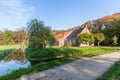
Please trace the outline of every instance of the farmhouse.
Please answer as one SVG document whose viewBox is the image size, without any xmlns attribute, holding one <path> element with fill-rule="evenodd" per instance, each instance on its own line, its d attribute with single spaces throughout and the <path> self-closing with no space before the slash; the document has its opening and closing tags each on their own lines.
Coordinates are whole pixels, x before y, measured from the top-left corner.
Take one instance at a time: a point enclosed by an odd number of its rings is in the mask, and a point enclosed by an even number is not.
<svg viewBox="0 0 120 80">
<path fill-rule="evenodd" d="M 70 42 L 72 46 L 93 46 L 93 43 L 91 42 L 90 41 L 88 45 L 86 42 L 78 40 L 77 37 L 78 34 L 86 33 L 91 34 L 91 33 L 87 26 L 83 28 L 78 27 L 80 28 L 75 28 L 67 30 L 55 35 L 56 40 L 57 42 L 56 41 L 56 46 L 67 46 L 67 43 Z"/>
</svg>

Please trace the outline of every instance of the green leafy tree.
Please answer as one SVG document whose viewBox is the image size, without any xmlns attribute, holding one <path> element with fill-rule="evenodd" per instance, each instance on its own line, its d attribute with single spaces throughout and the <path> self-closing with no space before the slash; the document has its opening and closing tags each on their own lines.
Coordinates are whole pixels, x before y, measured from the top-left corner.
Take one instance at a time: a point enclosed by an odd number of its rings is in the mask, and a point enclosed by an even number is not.
<svg viewBox="0 0 120 80">
<path fill-rule="evenodd" d="M 81 33 L 83 34 L 78 34 L 77 39 L 81 41 L 85 41 L 87 43 L 92 40 L 92 35 L 87 33 Z"/>
<path fill-rule="evenodd" d="M 117 41 L 118 41 L 118 37 L 116 35 L 112 38 L 113 44 L 114 46 L 118 44 Z"/>
<path fill-rule="evenodd" d="M 90 41 L 94 42 L 95 41 L 94 36 L 94 34 L 90 34 Z"/>
<path fill-rule="evenodd" d="M 28 35 L 29 39 L 29 48 L 34 49 L 45 48 L 46 46 L 46 44 L 51 44 L 56 41 L 53 40 L 55 40 L 52 34 L 51 35 L 51 31 L 50 27 L 44 25 L 43 22 L 36 19 L 31 20 L 28 24 L 28 33 L 29 37 Z"/>
<path fill-rule="evenodd" d="M 96 42 L 97 42 L 98 46 L 100 46 L 100 44 L 99 43 L 103 41 L 105 38 L 104 34 L 102 33 L 96 33 L 94 37 Z"/>
<path fill-rule="evenodd" d="M 0 45 L 4 45 L 5 43 L 5 37 L 3 32 L 1 30 L 0 33 Z"/>
<path fill-rule="evenodd" d="M 114 41 L 112 39 L 115 34 L 118 38 L 118 44 L 120 44 L 120 17 L 116 19 L 112 22 L 111 23 L 111 24 L 106 26 L 106 27 L 103 31 L 103 32 L 108 40 Z"/>
<path fill-rule="evenodd" d="M 27 33 L 23 30 L 22 29 L 15 31 L 13 34 L 13 39 L 16 44 L 20 44 L 28 42 L 27 41 Z"/>
<path fill-rule="evenodd" d="M 6 45 L 8 45 L 12 40 L 12 31 L 11 30 L 7 30 L 4 32 L 5 36 Z"/>
<path fill-rule="evenodd" d="M 120 44 L 120 17 L 118 18 L 114 21 L 113 22 L 112 26 L 111 26 L 113 31 L 112 32 L 111 34 L 113 34 L 117 36 L 118 38 L 118 44 Z"/>
</svg>

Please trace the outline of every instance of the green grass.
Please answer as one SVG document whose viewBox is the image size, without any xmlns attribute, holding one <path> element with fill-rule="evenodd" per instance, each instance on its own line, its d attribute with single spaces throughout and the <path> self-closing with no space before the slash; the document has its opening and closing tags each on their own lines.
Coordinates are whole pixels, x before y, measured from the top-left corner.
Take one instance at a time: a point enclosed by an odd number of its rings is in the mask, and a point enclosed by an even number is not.
<svg viewBox="0 0 120 80">
<path fill-rule="evenodd" d="M 2 60 L 2 59 L 13 51 L 13 49 L 17 48 L 13 45 L 14 46 L 0 46 L 0 60 Z"/>
<path fill-rule="evenodd" d="M 116 47 L 116 50 L 112 47 L 91 47 L 93 48 L 89 47 L 80 47 L 82 48 L 78 47 L 68 47 L 70 48 L 66 47 L 55 47 L 53 48 L 48 48 L 44 49 L 34 50 L 27 49 L 26 52 L 26 56 L 28 60 L 30 60 L 34 65 L 34 62 L 37 62 L 47 60 L 51 60 L 61 58 L 70 57 L 74 58 L 78 57 L 76 58 L 88 57 L 95 56 L 108 53 L 112 52 L 118 50 L 120 50 L 119 46 L 117 49 Z"/>
<path fill-rule="evenodd" d="M 112 52 L 114 52 L 120 50 L 120 47 L 116 47 L 116 49 L 115 49 L 112 47 L 54 47 L 52 48 L 48 48 L 44 49 L 34 50 L 26 49 L 26 55 L 27 59 L 31 61 L 33 65 L 30 67 L 26 69 L 22 69 L 14 71 L 4 76 L 0 77 L 0 80 L 13 80 L 20 77 L 21 75 L 37 72 L 49 69 L 54 67 L 57 66 L 73 61 L 78 59 L 86 57 L 90 57 L 99 55 L 106 54 Z"/>
<path fill-rule="evenodd" d="M 120 80 L 120 61 L 118 61 L 109 69 L 107 69 L 109 70 L 102 75 L 102 76 L 97 79 L 98 80 Z"/>
<path fill-rule="evenodd" d="M 57 66 L 73 61 L 77 59 L 74 58 L 63 58 L 65 59 L 52 60 L 53 61 L 44 62 L 44 61 L 35 65 L 30 67 L 26 69 L 26 68 L 14 71 L 13 72 L 1 77 L 0 76 L 0 80 L 16 80 L 14 79 L 21 77 L 19 76 L 31 73 L 34 73 L 45 70 L 52 68 L 56 66 Z"/>
<path fill-rule="evenodd" d="M 5 51 L 12 49 L 16 48 L 15 47 L 13 44 L 13 46 L 7 45 L 9 46 L 0 46 L 0 54 L 4 52 Z"/>
</svg>

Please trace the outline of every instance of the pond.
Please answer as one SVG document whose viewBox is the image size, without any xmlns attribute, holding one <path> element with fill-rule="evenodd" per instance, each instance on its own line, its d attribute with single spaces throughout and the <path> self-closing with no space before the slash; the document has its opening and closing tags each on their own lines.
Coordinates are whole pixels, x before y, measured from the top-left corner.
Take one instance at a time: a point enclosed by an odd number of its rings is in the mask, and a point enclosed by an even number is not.
<svg viewBox="0 0 120 80">
<path fill-rule="evenodd" d="M 20 61 L 12 60 L 8 62 L 6 62 L 3 60 L 1 60 L 0 63 L 0 76 L 3 76 L 7 74 L 8 73 L 12 72 L 13 70 L 17 70 L 23 68 L 27 68 L 31 66 L 31 63 L 28 61 Z"/>
</svg>

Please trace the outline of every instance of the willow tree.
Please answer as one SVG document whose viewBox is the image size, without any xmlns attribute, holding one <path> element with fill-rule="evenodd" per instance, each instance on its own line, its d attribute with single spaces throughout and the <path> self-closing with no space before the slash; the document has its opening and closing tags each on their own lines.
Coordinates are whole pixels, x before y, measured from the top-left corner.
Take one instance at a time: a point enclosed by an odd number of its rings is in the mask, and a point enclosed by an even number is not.
<svg viewBox="0 0 120 80">
<path fill-rule="evenodd" d="M 50 27 L 46 26 L 45 26 L 43 22 L 36 19 L 31 20 L 28 24 L 28 31 L 29 43 L 28 47 L 32 49 L 34 49 L 45 48 L 46 46 L 46 44 L 52 44 L 50 43 L 55 42 L 54 39 L 54 37 L 52 36 Z"/>
</svg>

